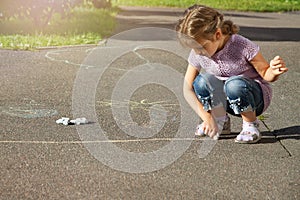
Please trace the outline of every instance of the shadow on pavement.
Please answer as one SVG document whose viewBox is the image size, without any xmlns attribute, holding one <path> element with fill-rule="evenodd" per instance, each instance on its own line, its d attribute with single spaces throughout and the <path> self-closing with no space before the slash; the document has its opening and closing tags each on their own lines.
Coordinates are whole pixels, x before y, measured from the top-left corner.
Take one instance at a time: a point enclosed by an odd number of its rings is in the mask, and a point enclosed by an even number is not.
<svg viewBox="0 0 300 200">
<path fill-rule="evenodd" d="M 252 40 L 261 41 L 300 41 L 300 28 L 272 28 L 252 27 L 246 27 L 240 26 L 240 34 Z"/>
<path fill-rule="evenodd" d="M 299 140 L 300 138 L 300 126 L 291 126 L 293 127 L 289 127 L 278 130 L 276 130 L 272 133 L 276 136 L 276 138 L 281 140 L 286 139 L 295 139 Z"/>
<path fill-rule="evenodd" d="M 300 126 L 293 126 L 291 127 L 284 128 L 282 129 L 272 131 L 274 132 L 269 132 L 267 131 L 261 132 L 262 136 L 262 139 L 258 142 L 261 143 L 275 143 L 279 141 L 280 140 L 292 139 L 299 140 L 300 138 Z M 221 135 L 220 140 L 224 140 L 233 139 L 240 133 L 237 132 L 233 132 L 233 133 L 226 135 Z"/>
</svg>

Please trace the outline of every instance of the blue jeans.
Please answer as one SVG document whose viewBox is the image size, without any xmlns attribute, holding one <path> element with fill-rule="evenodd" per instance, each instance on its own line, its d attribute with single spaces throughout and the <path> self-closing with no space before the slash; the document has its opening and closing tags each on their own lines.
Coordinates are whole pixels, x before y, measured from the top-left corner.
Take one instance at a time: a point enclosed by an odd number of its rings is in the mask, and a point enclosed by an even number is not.
<svg viewBox="0 0 300 200">
<path fill-rule="evenodd" d="M 239 76 L 235 76 L 231 77 L 225 81 L 219 80 L 214 76 L 210 74 L 199 74 L 196 78 L 193 83 L 194 90 L 197 97 L 202 104 L 205 111 L 211 110 L 214 107 L 222 103 L 225 108 L 227 112 L 233 115 L 240 116 L 240 113 L 250 111 L 256 111 L 256 115 L 258 116 L 262 114 L 264 106 L 263 98 L 263 94 L 261 88 L 259 84 L 253 80 L 243 77 Z"/>
</svg>

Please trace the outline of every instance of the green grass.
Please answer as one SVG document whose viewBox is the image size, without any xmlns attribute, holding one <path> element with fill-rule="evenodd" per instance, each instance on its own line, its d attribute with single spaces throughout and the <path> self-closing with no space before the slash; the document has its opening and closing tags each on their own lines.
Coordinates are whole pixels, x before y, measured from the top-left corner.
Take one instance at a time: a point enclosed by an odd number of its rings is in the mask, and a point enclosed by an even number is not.
<svg viewBox="0 0 300 200">
<path fill-rule="evenodd" d="M 115 5 L 138 6 L 151 6 L 174 7 L 181 7 L 185 8 L 196 3 L 206 5 L 215 8 L 225 10 L 251 11 L 266 12 L 276 12 L 291 11 L 300 10 L 300 0 L 200 0 L 197 1 L 193 0 L 137 0 L 112 0 Z"/>
<path fill-rule="evenodd" d="M 0 47 L 7 49 L 20 50 L 33 50 L 42 47 L 73 45 L 92 44 L 96 44 L 102 39 L 100 35 L 95 33 L 88 33 L 84 34 L 64 35 L 51 34 L 47 35 L 43 34 L 23 35 L 19 34 L 5 35 L 0 35 Z"/>
<path fill-rule="evenodd" d="M 35 25 L 29 19 L 12 19 L 4 21 L 0 21 L 0 48 L 13 49 L 19 49 L 32 50 L 41 47 L 84 44 L 97 44 L 104 37 L 109 36 L 114 29 L 116 24 L 114 16 L 117 14 L 116 9 L 106 10 L 83 7 L 79 8 L 75 8 L 71 14 L 64 19 L 61 19 L 59 15 L 55 15 L 48 26 L 42 28 Z"/>
</svg>

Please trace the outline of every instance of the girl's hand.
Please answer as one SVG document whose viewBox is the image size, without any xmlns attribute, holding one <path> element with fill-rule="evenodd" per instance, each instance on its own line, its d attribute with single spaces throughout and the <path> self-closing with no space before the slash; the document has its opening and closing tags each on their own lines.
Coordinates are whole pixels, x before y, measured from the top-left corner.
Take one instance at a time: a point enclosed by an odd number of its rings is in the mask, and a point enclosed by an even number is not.
<svg viewBox="0 0 300 200">
<path fill-rule="evenodd" d="M 218 131 L 218 126 L 214 118 L 212 117 L 209 119 L 204 121 L 202 125 L 203 130 L 205 135 L 206 135 L 212 138 L 217 134 L 219 130 Z"/>
<path fill-rule="evenodd" d="M 272 73 L 275 75 L 280 75 L 288 71 L 288 67 L 287 69 L 283 60 L 280 56 L 276 56 L 275 58 L 274 56 L 274 59 L 270 61 L 270 68 L 272 69 Z"/>
</svg>

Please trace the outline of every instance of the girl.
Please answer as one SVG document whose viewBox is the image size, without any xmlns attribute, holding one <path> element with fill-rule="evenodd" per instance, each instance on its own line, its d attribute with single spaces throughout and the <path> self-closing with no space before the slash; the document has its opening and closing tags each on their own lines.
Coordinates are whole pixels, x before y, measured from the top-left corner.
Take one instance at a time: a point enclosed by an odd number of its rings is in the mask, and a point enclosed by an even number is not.
<svg viewBox="0 0 300 200">
<path fill-rule="evenodd" d="M 230 120 L 227 113 L 242 117 L 243 121 L 242 130 L 236 138 L 235 141 L 239 143 L 255 143 L 260 140 L 261 135 L 258 129 L 258 123 L 257 116 L 261 115 L 269 106 L 271 99 L 271 89 L 268 82 L 273 82 L 282 74 L 288 71 L 283 60 L 278 55 L 268 63 L 262 55 L 257 45 L 242 36 L 237 34 L 239 29 L 231 20 L 223 20 L 223 15 L 214 9 L 200 5 L 194 5 L 186 10 L 182 19 L 180 19 L 176 27 L 179 39 L 182 44 L 192 49 L 188 59 L 189 64 L 185 75 L 184 92 L 185 99 L 203 121 L 197 128 L 196 135 L 206 135 L 216 139 L 219 137 L 219 133 L 230 132 Z M 207 72 L 203 74 L 199 73 L 202 67 Z"/>
</svg>

